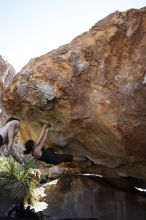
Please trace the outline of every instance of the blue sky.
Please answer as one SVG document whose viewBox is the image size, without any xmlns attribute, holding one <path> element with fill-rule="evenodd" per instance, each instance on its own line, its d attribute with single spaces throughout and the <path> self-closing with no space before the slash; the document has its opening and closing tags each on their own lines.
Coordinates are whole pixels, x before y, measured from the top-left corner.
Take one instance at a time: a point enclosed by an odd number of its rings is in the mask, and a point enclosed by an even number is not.
<svg viewBox="0 0 146 220">
<path fill-rule="evenodd" d="M 92 26 L 99 20 L 111 13 L 117 10 L 121 11 L 132 8 L 140 8 L 146 6 L 146 0 L 0 0 L 0 54 L 18 71 L 25 65 L 27 64 L 30 59 L 41 55 L 64 44 L 68 43 L 76 36 L 87 30 Z"/>
</svg>

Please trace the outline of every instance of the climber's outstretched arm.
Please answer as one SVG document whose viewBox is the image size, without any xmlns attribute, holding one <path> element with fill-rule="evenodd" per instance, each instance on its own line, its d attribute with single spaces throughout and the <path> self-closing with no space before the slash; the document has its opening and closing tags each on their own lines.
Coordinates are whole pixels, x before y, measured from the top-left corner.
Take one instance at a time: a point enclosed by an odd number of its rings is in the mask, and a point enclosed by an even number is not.
<svg viewBox="0 0 146 220">
<path fill-rule="evenodd" d="M 48 125 L 44 124 L 42 129 L 41 132 L 37 138 L 35 142 L 37 146 L 38 145 L 41 143 L 41 142 L 46 132 L 47 126 Z"/>
<path fill-rule="evenodd" d="M 42 136 L 39 142 L 39 144 L 36 143 L 35 146 L 35 152 L 38 151 L 40 151 L 43 147 L 47 139 L 48 132 L 49 128 L 48 127 L 44 127 L 43 131 L 42 129 L 42 134 L 39 136 Z"/>
</svg>

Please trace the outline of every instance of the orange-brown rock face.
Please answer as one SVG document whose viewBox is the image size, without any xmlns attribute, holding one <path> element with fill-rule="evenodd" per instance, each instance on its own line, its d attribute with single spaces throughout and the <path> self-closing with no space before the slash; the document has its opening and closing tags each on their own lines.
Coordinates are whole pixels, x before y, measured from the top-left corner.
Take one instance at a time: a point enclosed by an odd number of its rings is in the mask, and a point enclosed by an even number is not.
<svg viewBox="0 0 146 220">
<path fill-rule="evenodd" d="M 49 121 L 51 125 L 48 142 L 61 146 L 62 151 L 69 151 L 75 154 L 87 156 L 97 164 L 103 165 L 107 167 L 116 167 L 123 164 L 127 165 L 133 163 L 140 165 L 142 161 L 146 161 L 146 95 L 145 97 L 146 88 L 146 8 L 138 10 L 133 9 L 125 12 L 116 12 L 110 15 L 93 26 L 88 32 L 84 33 L 76 38 L 70 43 L 37 58 L 31 60 L 22 70 L 12 82 L 3 99 L 3 104 L 7 113 L 19 116 L 22 122 L 21 131 L 23 141 L 30 137 L 34 137 L 41 129 L 39 122 L 43 120 Z"/>
</svg>

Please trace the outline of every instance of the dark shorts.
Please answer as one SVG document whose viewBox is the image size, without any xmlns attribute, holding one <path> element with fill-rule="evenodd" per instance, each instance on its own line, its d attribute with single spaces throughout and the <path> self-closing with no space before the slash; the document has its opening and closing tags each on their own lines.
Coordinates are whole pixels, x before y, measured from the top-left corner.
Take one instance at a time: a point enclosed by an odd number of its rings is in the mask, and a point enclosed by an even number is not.
<svg viewBox="0 0 146 220">
<path fill-rule="evenodd" d="M 0 134 L 0 148 L 3 144 L 3 138 Z"/>
<path fill-rule="evenodd" d="M 45 162 L 49 164 L 53 164 L 55 165 L 59 164 L 63 162 L 72 162 L 73 160 L 73 155 L 69 154 L 56 154 L 53 149 L 54 148 L 46 148 L 48 149 L 43 149 L 42 152 L 42 158 L 41 156 L 40 160 Z"/>
</svg>

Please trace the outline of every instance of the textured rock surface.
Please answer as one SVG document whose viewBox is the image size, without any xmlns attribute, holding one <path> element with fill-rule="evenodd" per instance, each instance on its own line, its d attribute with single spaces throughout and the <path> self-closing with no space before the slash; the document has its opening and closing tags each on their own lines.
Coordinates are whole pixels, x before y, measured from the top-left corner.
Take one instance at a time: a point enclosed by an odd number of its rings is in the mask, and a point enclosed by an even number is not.
<svg viewBox="0 0 146 220">
<path fill-rule="evenodd" d="M 113 188 L 102 181 L 102 180 L 98 183 L 93 179 L 88 178 L 84 176 L 79 176 L 75 178 L 72 176 L 67 176 L 64 178 L 59 180 L 56 185 L 46 185 L 46 191 L 47 195 L 46 202 L 48 203 L 48 207 L 43 213 L 44 215 L 48 215 L 55 218 L 67 218 L 65 217 L 72 218 L 96 218 L 104 220 L 124 220 L 129 219 L 138 220 L 136 219 L 144 220 L 146 215 L 146 208 L 145 210 L 146 202 L 146 198 L 141 197 L 137 196 L 132 193 L 127 193 Z"/>
<path fill-rule="evenodd" d="M 16 72 L 12 66 L 0 55 L 0 95 L 4 89 L 7 88 L 10 83 L 15 75 L 16 75 Z"/>
<path fill-rule="evenodd" d="M 12 82 L 3 99 L 3 104 L 7 113 L 20 117 L 22 123 L 21 128 L 21 137 L 23 142 L 28 138 L 33 138 L 41 129 L 39 122 L 42 120 L 50 121 L 51 125 L 48 142 L 60 146 L 60 151 L 71 152 L 75 154 L 87 156 L 97 164 L 110 168 L 115 168 L 123 166 L 124 175 L 135 176 L 135 170 L 137 170 L 137 176 L 145 177 L 146 170 L 145 166 L 146 158 L 146 96 L 145 98 L 146 85 L 146 8 L 138 10 L 134 9 L 123 12 L 116 12 L 110 15 L 93 26 L 88 32 L 84 33 L 76 38 L 70 43 L 37 58 L 31 60 L 22 70 Z M 99 172 L 97 167 L 96 172 Z"/>
<path fill-rule="evenodd" d="M 4 91 L 9 85 L 13 78 L 16 74 L 16 72 L 12 66 L 0 55 L 0 124 L 1 124 L 5 121 L 6 115 L 3 111 L 2 113 L 1 97 Z"/>
</svg>

